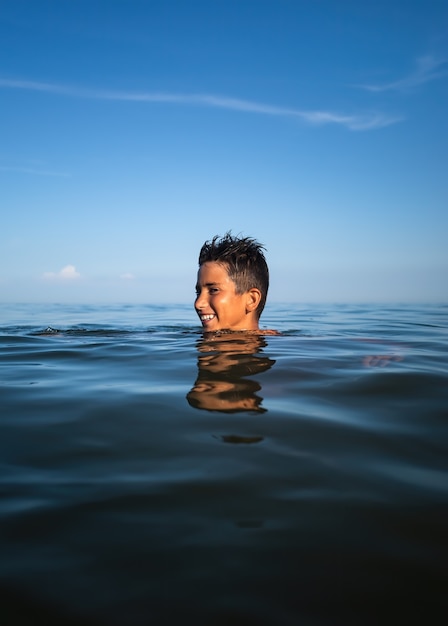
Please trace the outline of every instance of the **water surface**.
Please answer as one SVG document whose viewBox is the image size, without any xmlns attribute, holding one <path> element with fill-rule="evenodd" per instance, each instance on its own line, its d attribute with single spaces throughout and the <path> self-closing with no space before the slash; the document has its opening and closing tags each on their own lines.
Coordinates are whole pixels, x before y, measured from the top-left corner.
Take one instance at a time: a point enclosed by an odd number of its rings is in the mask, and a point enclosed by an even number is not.
<svg viewBox="0 0 448 626">
<path fill-rule="evenodd" d="M 1 623 L 166 624 L 172 623 L 273 625 L 438 623 L 438 610 L 446 606 L 448 495 L 448 306 L 283 306 L 270 304 L 261 325 L 282 330 L 282 336 L 203 335 L 190 306 L 69 306 L 3 305 L 0 309 L 0 543 Z"/>
</svg>

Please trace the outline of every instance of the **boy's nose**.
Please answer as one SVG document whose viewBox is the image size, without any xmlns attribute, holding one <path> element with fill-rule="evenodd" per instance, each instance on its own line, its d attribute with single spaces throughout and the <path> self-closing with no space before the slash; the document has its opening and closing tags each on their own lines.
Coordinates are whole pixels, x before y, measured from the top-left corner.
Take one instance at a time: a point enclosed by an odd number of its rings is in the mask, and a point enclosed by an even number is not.
<svg viewBox="0 0 448 626">
<path fill-rule="evenodd" d="M 203 294 L 204 293 L 201 293 L 197 295 L 197 296 L 194 304 L 195 308 L 200 309 L 205 308 L 207 304 L 206 300 Z"/>
</svg>

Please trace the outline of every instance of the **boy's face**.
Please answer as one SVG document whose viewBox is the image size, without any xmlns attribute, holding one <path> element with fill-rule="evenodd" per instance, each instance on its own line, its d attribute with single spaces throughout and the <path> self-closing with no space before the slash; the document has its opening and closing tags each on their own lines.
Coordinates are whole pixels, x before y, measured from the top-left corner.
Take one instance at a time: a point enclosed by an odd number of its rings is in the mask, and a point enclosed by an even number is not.
<svg viewBox="0 0 448 626">
<path fill-rule="evenodd" d="M 213 261 L 205 263 L 199 267 L 196 289 L 197 296 L 194 305 L 204 329 L 208 331 L 215 331 L 224 329 L 237 330 L 258 330 L 258 322 L 251 303 L 250 292 L 237 295 L 235 283 L 229 276 L 225 265 Z"/>
</svg>

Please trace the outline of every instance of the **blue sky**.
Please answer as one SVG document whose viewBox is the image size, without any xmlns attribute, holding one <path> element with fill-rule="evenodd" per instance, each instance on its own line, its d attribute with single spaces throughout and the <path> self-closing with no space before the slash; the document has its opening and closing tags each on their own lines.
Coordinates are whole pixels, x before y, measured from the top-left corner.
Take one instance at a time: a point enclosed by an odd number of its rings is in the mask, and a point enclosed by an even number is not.
<svg viewBox="0 0 448 626">
<path fill-rule="evenodd" d="M 81 302 L 188 302 L 193 300 L 199 248 L 205 240 L 228 231 L 253 236 L 265 244 L 271 273 L 271 302 L 448 301 L 448 5 L 446 1 L 270 0 L 16 0 L 0 2 L 0 289 L 2 301 Z"/>
</svg>

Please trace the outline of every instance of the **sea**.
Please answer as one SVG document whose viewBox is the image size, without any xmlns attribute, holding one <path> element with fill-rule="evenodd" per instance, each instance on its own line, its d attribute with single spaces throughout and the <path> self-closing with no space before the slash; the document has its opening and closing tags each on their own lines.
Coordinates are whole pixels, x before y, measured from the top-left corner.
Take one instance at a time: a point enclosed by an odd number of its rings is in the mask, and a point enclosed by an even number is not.
<svg viewBox="0 0 448 626">
<path fill-rule="evenodd" d="M 131 305 L 0 304 L 0 624 L 127 626 L 193 624 L 200 626 L 315 626 L 444 624 L 448 614 L 448 305 L 268 304 L 260 326 L 280 331 L 279 336 L 223 332 L 204 335 L 191 305 Z"/>
</svg>

